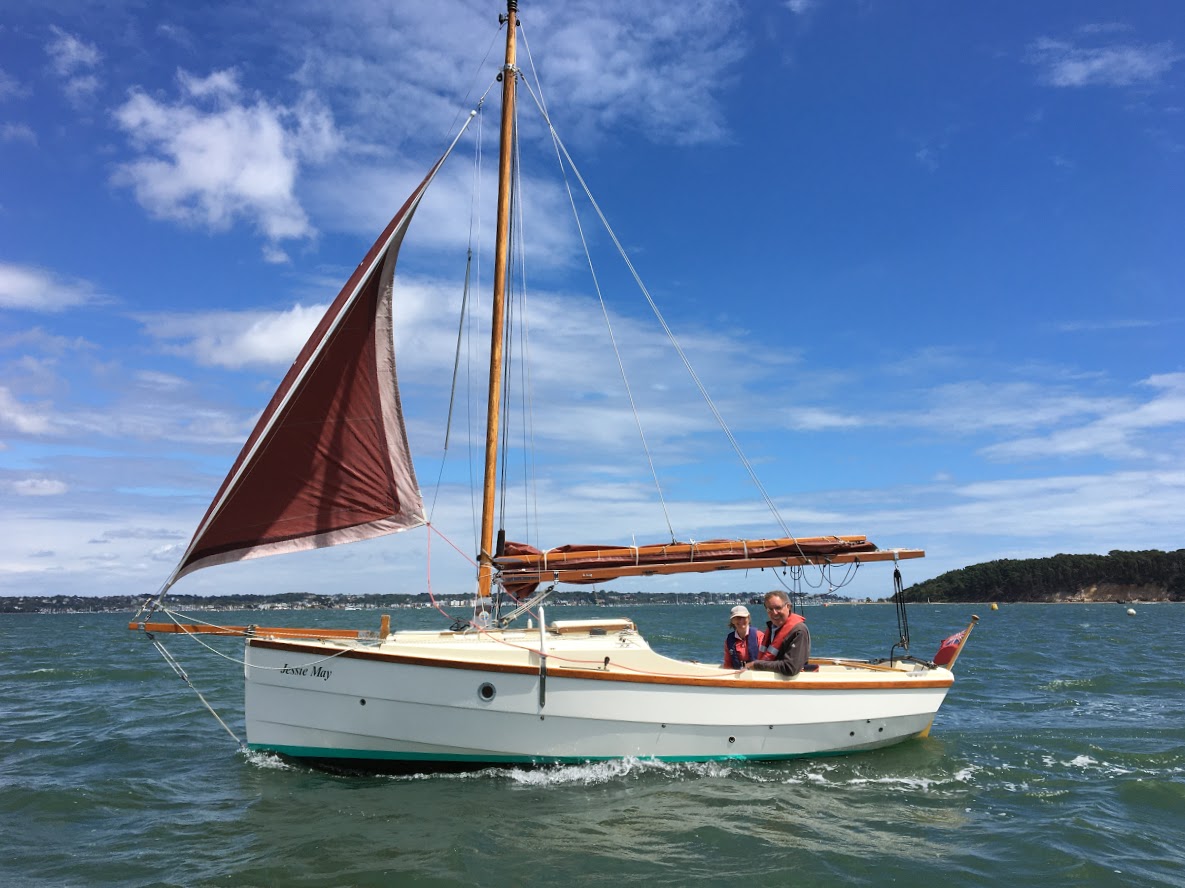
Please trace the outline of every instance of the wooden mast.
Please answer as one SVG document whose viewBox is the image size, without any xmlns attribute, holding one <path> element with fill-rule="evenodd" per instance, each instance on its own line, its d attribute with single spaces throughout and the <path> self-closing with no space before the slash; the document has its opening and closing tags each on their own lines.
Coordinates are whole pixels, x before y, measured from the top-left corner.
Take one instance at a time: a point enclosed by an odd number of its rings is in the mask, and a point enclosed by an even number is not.
<svg viewBox="0 0 1185 888">
<path fill-rule="evenodd" d="M 508 264 L 513 136 L 515 113 L 517 0 L 507 0 L 505 61 L 503 71 L 501 128 L 500 133 L 499 178 L 495 247 L 490 366 L 488 397 L 483 497 L 478 577 L 478 596 L 483 599 L 489 597 L 492 583 L 497 459 L 500 413 L 506 285 Z"/>
</svg>

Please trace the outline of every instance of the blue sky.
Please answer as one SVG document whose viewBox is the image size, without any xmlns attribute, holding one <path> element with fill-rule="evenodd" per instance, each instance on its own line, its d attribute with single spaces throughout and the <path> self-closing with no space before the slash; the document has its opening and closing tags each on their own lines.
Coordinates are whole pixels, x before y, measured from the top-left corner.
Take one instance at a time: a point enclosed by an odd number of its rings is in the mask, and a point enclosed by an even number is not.
<svg viewBox="0 0 1185 888">
<path fill-rule="evenodd" d="M 925 547 L 929 557 L 904 565 L 907 583 L 989 559 L 1185 545 L 1185 303 L 1185 6 L 1173 2 L 965 4 L 852 0 L 524 3 L 520 64 L 535 64 L 556 128 L 792 533 L 864 533 L 883 546 Z M 165 3 L 9 0 L 0 18 L 0 594 L 152 594 L 170 572 L 252 423 L 323 308 L 490 83 L 500 50 L 497 2 Z M 537 543 L 661 541 L 671 535 L 656 499 L 551 148 L 525 95 L 522 115 L 531 425 L 538 449 L 532 498 L 509 507 L 508 533 Z M 399 270 L 397 359 L 417 471 L 436 526 L 464 552 L 474 551 L 466 426 L 476 412 L 462 395 L 448 459 L 441 452 L 475 177 L 488 211 L 497 111 L 494 93 L 413 222 Z M 780 532 L 680 370 L 628 276 L 582 208 L 599 279 L 678 539 Z M 361 545 L 199 571 L 176 588 L 197 593 L 320 591 L 469 593 L 471 570 L 442 539 L 418 531 Z M 766 590 L 772 580 L 755 575 L 668 579 L 646 588 Z M 878 597 L 891 592 L 888 569 L 868 567 L 846 591 Z M 475 300 L 488 300 L 489 246 L 481 246 Z M 477 374 L 479 346 L 462 370 Z"/>
</svg>

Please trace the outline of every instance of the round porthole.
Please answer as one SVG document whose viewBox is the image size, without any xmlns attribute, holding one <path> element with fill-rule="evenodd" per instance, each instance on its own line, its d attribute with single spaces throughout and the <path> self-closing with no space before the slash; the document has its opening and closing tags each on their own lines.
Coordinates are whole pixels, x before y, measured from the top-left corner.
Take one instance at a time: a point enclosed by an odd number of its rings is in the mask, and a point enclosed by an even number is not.
<svg viewBox="0 0 1185 888">
<path fill-rule="evenodd" d="M 496 689 L 491 683 L 485 682 L 478 689 L 478 698 L 484 702 L 489 702 L 493 700 L 496 694 Z"/>
</svg>

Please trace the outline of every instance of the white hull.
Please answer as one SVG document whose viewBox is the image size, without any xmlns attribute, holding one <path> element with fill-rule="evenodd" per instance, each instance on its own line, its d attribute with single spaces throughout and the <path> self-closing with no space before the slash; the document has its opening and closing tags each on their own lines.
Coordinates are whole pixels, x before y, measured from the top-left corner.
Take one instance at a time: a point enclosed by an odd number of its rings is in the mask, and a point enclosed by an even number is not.
<svg viewBox="0 0 1185 888">
<path fill-rule="evenodd" d="M 784 758 L 852 752 L 891 744 L 926 733 L 953 680 L 948 670 L 901 663 L 896 669 L 826 663 L 792 678 L 676 661 L 654 653 L 637 632 L 576 629 L 547 634 L 547 677 L 541 676 L 538 631 L 510 630 L 483 634 L 399 632 L 377 643 L 249 639 L 246 651 L 246 716 L 248 746 L 296 757 L 380 763 L 551 763 L 635 757 L 677 761 Z"/>
</svg>

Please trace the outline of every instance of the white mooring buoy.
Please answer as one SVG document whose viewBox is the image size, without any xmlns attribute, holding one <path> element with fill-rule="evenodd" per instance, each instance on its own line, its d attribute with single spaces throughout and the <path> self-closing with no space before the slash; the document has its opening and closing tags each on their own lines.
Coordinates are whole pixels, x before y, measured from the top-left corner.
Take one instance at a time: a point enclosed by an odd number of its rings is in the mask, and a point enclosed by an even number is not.
<svg viewBox="0 0 1185 888">
<path fill-rule="evenodd" d="M 1126 612 L 1128 616 L 1135 616 L 1136 614 L 1136 610 L 1132 608 L 1128 608 Z"/>
</svg>

